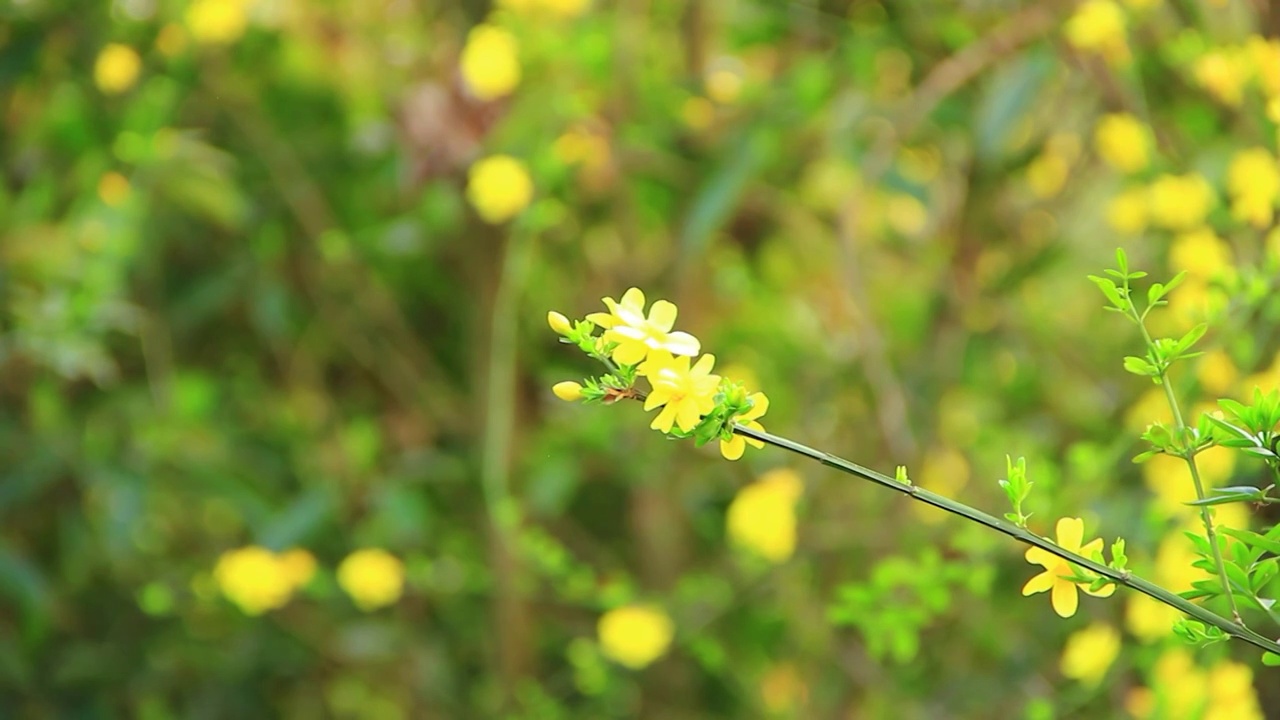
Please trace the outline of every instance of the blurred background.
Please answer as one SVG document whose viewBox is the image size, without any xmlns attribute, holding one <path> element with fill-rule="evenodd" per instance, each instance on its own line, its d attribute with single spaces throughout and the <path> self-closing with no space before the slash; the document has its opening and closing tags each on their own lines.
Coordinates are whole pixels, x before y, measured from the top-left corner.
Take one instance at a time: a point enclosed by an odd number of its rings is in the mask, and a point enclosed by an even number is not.
<svg viewBox="0 0 1280 720">
<path fill-rule="evenodd" d="M 1152 327 L 1172 335 L 1208 319 L 1207 354 L 1174 373 L 1179 397 L 1194 410 L 1280 382 L 1276 132 L 1280 100 L 1280 10 L 1262 0 L 902 0 L 112 0 L 0 0 L 0 716 L 19 718 L 1033 718 L 1255 718 L 1280 716 L 1280 696 L 1254 652 L 1235 644 L 1195 651 L 1169 636 L 1172 615 L 1122 590 L 1064 620 L 1020 587 L 1037 572 L 1014 542 L 769 448 L 728 463 L 714 448 L 663 440 L 639 407 L 565 404 L 549 388 L 599 371 L 546 327 L 548 309 L 579 318 L 634 285 L 680 306 L 678 327 L 698 336 L 721 372 L 770 395 L 767 429 L 887 472 L 905 464 L 914 482 L 999 514 L 1006 455 L 1028 458 L 1033 530 L 1050 536 L 1057 517 L 1083 517 L 1088 538 L 1125 536 L 1136 571 L 1181 591 L 1201 574 L 1183 536 L 1192 490 L 1178 463 L 1131 464 L 1142 428 L 1169 415 L 1160 389 L 1120 368 L 1142 341 L 1085 277 L 1111 265 L 1117 245 L 1156 279 L 1189 272 Z M 1267 484 L 1262 463 L 1215 450 L 1200 459 L 1209 483 Z M 1219 521 L 1266 528 L 1276 520 L 1251 507 L 1224 506 Z"/>
</svg>

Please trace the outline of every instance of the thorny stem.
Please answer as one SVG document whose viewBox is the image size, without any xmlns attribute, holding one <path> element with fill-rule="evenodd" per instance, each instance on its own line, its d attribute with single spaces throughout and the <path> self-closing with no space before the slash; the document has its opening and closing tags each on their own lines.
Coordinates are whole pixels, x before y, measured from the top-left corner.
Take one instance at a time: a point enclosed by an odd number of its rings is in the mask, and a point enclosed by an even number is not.
<svg viewBox="0 0 1280 720">
<path fill-rule="evenodd" d="M 1065 549 L 1014 524 L 962 503 L 911 484 L 906 484 L 842 458 L 767 432 L 753 429 L 735 423 L 731 428 L 734 433 L 798 454 L 845 473 L 906 495 L 918 501 L 985 526 L 1029 545 L 1040 548 L 1060 558 L 1177 609 L 1186 614 L 1265 651 L 1280 654 L 1280 644 L 1257 633 L 1238 621 L 1234 622 L 1204 607 L 1197 605 L 1162 587 L 1125 571 L 1115 569 Z"/>
</svg>

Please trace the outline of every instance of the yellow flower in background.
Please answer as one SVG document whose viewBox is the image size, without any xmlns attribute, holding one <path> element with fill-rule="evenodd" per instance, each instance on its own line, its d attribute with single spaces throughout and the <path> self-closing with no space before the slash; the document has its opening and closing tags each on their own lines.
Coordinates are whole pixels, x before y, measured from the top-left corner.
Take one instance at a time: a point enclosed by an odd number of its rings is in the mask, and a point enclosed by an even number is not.
<svg viewBox="0 0 1280 720">
<path fill-rule="evenodd" d="M 706 414 L 710 413 L 715 407 L 715 398 L 720 382 L 720 376 L 710 373 L 715 361 L 714 355 L 705 354 L 690 368 L 690 356 L 675 357 L 665 350 L 655 350 L 649 354 L 649 359 L 639 368 L 640 372 L 649 378 L 652 389 L 644 404 L 645 412 L 659 407 L 663 408 L 651 423 L 651 428 L 666 433 L 671 431 L 673 424 L 685 432 L 692 431 Z"/>
<path fill-rule="evenodd" d="M 1193 69 L 1193 76 L 1197 83 L 1222 103 L 1234 107 L 1239 106 L 1243 99 L 1243 91 L 1245 84 L 1250 78 L 1252 69 L 1247 58 L 1235 49 L 1221 49 L 1207 53 L 1195 62 Z"/>
<path fill-rule="evenodd" d="M 1125 609 L 1125 627 L 1133 635 L 1144 642 L 1154 642 L 1172 636 L 1172 626 L 1184 616 L 1175 608 L 1140 593 L 1128 593 Z"/>
<path fill-rule="evenodd" d="M 770 668 L 760 680 L 760 697 L 768 712 L 777 714 L 794 713 L 808 701 L 809 689 L 802 672 L 792 663 L 784 662 Z"/>
<path fill-rule="evenodd" d="M 105 204 L 111 207 L 118 207 L 123 204 L 130 194 L 131 188 L 129 181 L 121 174 L 115 171 L 106 173 L 100 178 L 97 189 L 99 197 Z"/>
<path fill-rule="evenodd" d="M 736 495 L 727 512 L 726 529 L 728 537 L 732 544 L 749 550 L 774 563 L 780 563 L 793 556 L 796 544 L 796 505 L 803 492 L 803 481 L 796 472 L 787 468 L 779 468 L 765 473 L 755 482 L 742 488 Z"/>
<path fill-rule="evenodd" d="M 295 589 L 303 586 L 310 582 L 315 572 L 317 564 L 315 558 L 309 551 L 299 548 L 293 548 L 279 555 L 279 560 L 282 564 L 286 576 Z"/>
<path fill-rule="evenodd" d="M 971 467 L 965 455 L 956 449 L 948 447 L 931 447 L 922 459 L 920 470 L 914 479 L 923 487 L 944 496 L 955 497 L 966 486 L 971 477 Z M 945 511 L 920 503 L 912 504 L 913 510 L 924 523 L 935 524 L 950 516 Z"/>
<path fill-rule="evenodd" d="M 1211 286 L 1208 281 L 1197 275 L 1190 275 L 1168 298 L 1169 302 L 1167 319 L 1171 321 L 1169 327 L 1180 328 L 1180 333 L 1197 323 L 1214 320 L 1223 312 L 1229 299 L 1224 290 L 1219 287 Z"/>
<path fill-rule="evenodd" d="M 1081 50 L 1099 54 L 1112 64 L 1122 63 L 1128 59 L 1129 53 L 1126 38 L 1125 18 L 1123 11 L 1116 3 L 1109 0 L 1088 0 L 1078 6 L 1072 16 L 1065 25 L 1064 32 L 1068 43 Z"/>
<path fill-rule="evenodd" d="M 1078 589 L 1096 597 L 1110 597 L 1117 587 L 1112 583 L 1096 591 L 1089 589 L 1090 583 L 1075 583 L 1068 579 L 1078 574 L 1069 563 L 1039 547 L 1030 547 L 1024 556 L 1028 562 L 1042 566 L 1044 571 L 1030 579 L 1023 587 L 1022 594 L 1026 596 L 1051 590 L 1051 603 L 1056 613 L 1063 618 L 1073 617 L 1078 607 Z M 1061 518 L 1056 525 L 1056 544 L 1064 550 L 1088 557 L 1102 550 L 1103 541 L 1099 538 L 1082 545 L 1083 535 L 1083 520 L 1079 518 Z"/>
<path fill-rule="evenodd" d="M 460 71 L 465 84 L 474 96 L 481 100 L 493 100 L 507 95 L 514 91 L 521 79 L 521 68 L 518 56 L 518 44 L 514 35 L 506 30 L 489 24 L 480 24 L 470 31 L 460 59 Z"/>
<path fill-rule="evenodd" d="M 1168 650 L 1158 659 L 1150 674 L 1150 688 L 1140 688 L 1131 694 L 1125 705 L 1134 717 L 1143 720 L 1261 720 L 1263 716 L 1253 683 L 1252 672 L 1248 666 L 1225 660 L 1206 670 L 1197 667 L 1188 651 L 1180 647 Z"/>
<path fill-rule="evenodd" d="M 1225 396 L 1235 387 L 1239 379 L 1239 370 L 1229 355 L 1223 349 L 1215 349 L 1202 356 L 1197 365 L 1196 376 L 1202 388 L 1207 392 L 1214 395 Z"/>
<path fill-rule="evenodd" d="M 119 94 L 134 86 L 141 70 L 141 59 L 137 51 L 127 45 L 112 43 L 107 45 L 100 51 L 94 66 L 94 79 L 99 89 L 106 94 Z"/>
<path fill-rule="evenodd" d="M 1147 486 L 1156 497 L 1156 505 L 1166 516 L 1187 518 L 1198 517 L 1198 510 L 1185 504 L 1196 499 L 1193 482 L 1185 460 L 1166 454 L 1160 454 L 1147 459 L 1143 464 L 1143 477 Z M 1204 484 L 1209 487 L 1218 486 L 1230 479 L 1235 469 L 1237 451 L 1215 445 L 1197 454 L 1195 458 L 1198 471 Z M 1216 513 L 1230 516 L 1235 526 L 1239 527 L 1241 505 L 1226 505 L 1215 508 Z"/>
<path fill-rule="evenodd" d="M 519 14 L 537 14 L 542 13 L 563 18 L 570 18 L 579 16 L 590 6 L 590 0 L 498 0 L 497 7 L 513 11 Z"/>
<path fill-rule="evenodd" d="M 1130 407 L 1125 414 L 1125 427 L 1130 430 L 1139 431 L 1145 430 L 1147 426 L 1159 422 L 1170 426 L 1174 421 L 1173 416 L 1162 388 L 1158 387 L 1151 387 L 1144 392 Z"/>
<path fill-rule="evenodd" d="M 633 604 L 606 612 L 598 621 L 597 632 L 602 654 L 614 661 L 633 670 L 643 669 L 666 653 L 674 637 L 674 624 L 666 613 L 659 608 L 649 605 Z"/>
<path fill-rule="evenodd" d="M 702 130 L 708 128 L 714 122 L 716 110 L 714 105 L 708 98 L 696 96 L 685 99 L 680 110 L 680 116 L 685 125 L 694 130 Z"/>
<path fill-rule="evenodd" d="M 1152 223 L 1160 227 L 1175 230 L 1191 230 L 1202 224 L 1212 206 L 1214 199 L 1213 189 L 1201 175 L 1194 173 L 1181 175 L 1163 174 L 1149 186 L 1149 210 Z"/>
<path fill-rule="evenodd" d="M 1144 169 L 1149 161 L 1149 137 L 1147 127 L 1134 116 L 1126 113 L 1105 115 L 1097 124 L 1094 135 L 1094 143 L 1099 156 L 1112 167 L 1123 172 L 1132 173 Z"/>
<path fill-rule="evenodd" d="M 1027 182 L 1033 194 L 1039 199 L 1047 199 L 1057 195 L 1065 185 L 1069 172 L 1070 166 L 1067 160 L 1059 155 L 1046 151 L 1037 156 L 1027 167 Z"/>
<path fill-rule="evenodd" d="M 466 193 L 470 202 L 482 219 L 491 224 L 500 224 L 514 218 L 530 204 L 533 196 L 533 184 L 524 163 L 508 155 L 494 155 L 479 160 L 471 165 Z"/>
<path fill-rule="evenodd" d="M 186 10 L 185 21 L 192 37 L 197 43 L 213 45 L 228 44 L 237 40 L 244 34 L 248 20 L 248 0 L 193 0 Z"/>
<path fill-rule="evenodd" d="M 1237 219 L 1249 223 L 1258 228 L 1266 228 L 1272 223 L 1276 202 L 1280 197 L 1280 161 L 1265 148 L 1258 147 L 1244 150 L 1234 156 L 1228 168 L 1227 187 L 1232 200 L 1232 215 Z"/>
<path fill-rule="evenodd" d="M 749 396 L 752 406 L 749 410 L 735 417 L 737 423 L 752 429 L 763 431 L 764 428 L 757 420 L 768 412 L 769 401 L 766 395 L 760 391 Z M 749 444 L 758 449 L 763 448 L 764 444 L 758 440 L 734 434 L 730 440 L 720 439 L 720 449 L 723 457 L 729 460 L 736 460 L 741 458 L 745 451 L 745 446 Z"/>
<path fill-rule="evenodd" d="M 1226 660 L 1210 669 L 1207 680 L 1209 700 L 1202 720 L 1263 720 L 1264 716 L 1261 710 L 1253 683 L 1252 670 L 1246 665 Z"/>
<path fill-rule="evenodd" d="M 1232 270 L 1232 256 L 1230 246 L 1207 227 L 1202 227 L 1193 231 L 1180 234 L 1175 239 L 1169 250 L 1169 265 L 1176 272 L 1187 272 L 1189 276 L 1209 280 Z"/>
<path fill-rule="evenodd" d="M 1119 653 L 1121 645 L 1120 633 L 1112 626 L 1100 623 L 1096 623 L 1072 634 L 1067 640 L 1061 659 L 1061 671 L 1065 677 L 1077 680 L 1091 686 L 1096 685 L 1101 681 Z"/>
<path fill-rule="evenodd" d="M 1271 98 L 1280 98 L 1280 40 L 1274 39 L 1267 39 L 1261 36 L 1255 35 L 1249 38 L 1245 45 L 1246 51 L 1253 68 L 1254 73 L 1264 94 Z"/>
<path fill-rule="evenodd" d="M 1107 222 L 1112 229 L 1120 233 L 1128 235 L 1137 235 L 1146 229 L 1148 220 L 1148 194 L 1145 188 L 1130 188 L 1122 192 L 1111 200 L 1107 209 Z"/>
<path fill-rule="evenodd" d="M 602 300 L 611 312 L 589 314 L 586 319 L 606 330 L 602 338 L 607 342 L 618 344 L 612 352 L 612 358 L 619 363 L 629 365 L 641 362 L 652 350 L 662 350 L 672 355 L 693 356 L 700 352 L 700 342 L 693 336 L 684 332 L 672 331 L 679 310 L 674 304 L 665 300 L 655 301 L 646 316 L 644 311 L 645 297 L 642 291 L 637 288 L 630 288 L 618 303 L 607 297 Z M 641 373 L 649 374 L 642 368 Z"/>
<path fill-rule="evenodd" d="M 295 588 L 294 578 L 289 568 L 276 554 L 265 548 L 257 546 L 248 546 L 224 553 L 218 560 L 213 573 L 215 581 L 224 595 L 247 615 L 257 615 L 284 606 L 289 600 Z"/>
<path fill-rule="evenodd" d="M 354 551 L 340 563 L 337 572 L 337 582 L 360 609 L 366 612 L 393 604 L 399 600 L 403 592 L 404 578 L 404 566 L 401 560 L 382 549 L 371 548 Z"/>
<path fill-rule="evenodd" d="M 744 80 L 741 74 L 732 70 L 722 68 L 713 71 L 708 74 L 704 82 L 707 96 L 716 102 L 722 104 L 731 104 L 737 100 L 741 93 L 744 84 Z"/>
<path fill-rule="evenodd" d="M 886 196 L 885 207 L 885 214 L 888 224 L 894 231 L 907 236 L 916 236 L 923 232 L 927 226 L 929 217 L 928 210 L 924 203 L 914 196 L 908 193 L 891 193 Z"/>
</svg>

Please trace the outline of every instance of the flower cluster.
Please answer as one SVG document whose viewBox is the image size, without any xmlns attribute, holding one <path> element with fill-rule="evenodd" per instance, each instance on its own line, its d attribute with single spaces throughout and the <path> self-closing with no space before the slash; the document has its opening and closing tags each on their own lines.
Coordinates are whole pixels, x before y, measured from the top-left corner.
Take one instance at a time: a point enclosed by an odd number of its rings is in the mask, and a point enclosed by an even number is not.
<svg viewBox="0 0 1280 720">
<path fill-rule="evenodd" d="M 659 410 L 650 423 L 652 429 L 677 437 L 695 437 L 699 445 L 719 437 L 722 456 L 733 461 L 742 457 L 747 444 L 762 448 L 763 442 L 734 433 L 735 424 L 762 431 L 759 420 L 768 410 L 768 397 L 759 392 L 748 395 L 743 385 L 713 373 L 716 356 L 702 353 L 700 341 L 690 333 L 673 330 L 679 309 L 667 300 L 655 300 L 646 312 L 646 297 L 639 288 L 630 288 L 619 301 L 607 297 L 602 300 L 608 311 L 589 314 L 585 319 L 572 324 L 566 316 L 555 312 L 548 313 L 548 325 L 568 343 L 577 345 L 582 351 L 606 365 L 611 371 L 598 378 L 588 378 L 585 385 L 567 380 L 553 386 L 554 395 L 566 401 L 585 400 L 611 403 L 623 399 L 642 400 L 645 411 Z M 642 377 L 651 387 L 647 393 L 635 386 Z"/>
<path fill-rule="evenodd" d="M 228 551 L 220 557 L 213 571 L 213 579 L 223 595 L 247 615 L 256 616 L 285 606 L 296 592 L 310 583 L 316 572 L 318 562 L 309 551 L 297 548 L 278 553 L 260 546 L 252 545 Z M 338 566 L 336 576 L 338 584 L 352 599 L 358 608 L 367 612 L 395 603 L 401 596 L 404 583 L 404 566 L 401 560 L 382 549 L 362 549 L 349 554 Z"/>
<path fill-rule="evenodd" d="M 1027 549 L 1025 557 L 1028 562 L 1042 566 L 1044 571 L 1030 579 L 1023 587 L 1023 595 L 1029 595 L 1051 590 L 1051 603 L 1056 613 L 1063 618 L 1073 617 L 1078 607 L 1078 589 L 1097 597 L 1110 597 L 1115 591 L 1115 584 L 1106 584 L 1094 589 L 1094 578 L 1073 567 L 1071 563 L 1041 548 L 1034 547 Z M 1102 539 L 1095 539 L 1083 545 L 1083 521 L 1078 518 L 1063 518 L 1058 521 L 1056 529 L 1056 544 L 1070 552 L 1090 557 L 1101 557 L 1103 543 Z"/>
</svg>

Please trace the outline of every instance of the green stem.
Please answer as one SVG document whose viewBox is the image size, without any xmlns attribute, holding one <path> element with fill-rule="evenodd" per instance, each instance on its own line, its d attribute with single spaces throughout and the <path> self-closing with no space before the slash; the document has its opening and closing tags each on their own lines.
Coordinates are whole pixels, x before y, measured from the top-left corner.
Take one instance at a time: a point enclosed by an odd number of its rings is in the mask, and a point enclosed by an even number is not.
<svg viewBox="0 0 1280 720">
<path fill-rule="evenodd" d="M 1018 526 L 977 509 L 914 485 L 905 484 L 840 457 L 809 447 L 786 438 L 734 424 L 733 432 L 800 455 L 845 473 L 909 496 L 915 500 L 965 518 L 1032 546 L 1040 548 L 1053 555 L 1157 600 L 1225 633 L 1271 653 L 1280 654 L 1280 644 L 1220 615 L 1193 603 L 1164 588 L 1125 571 L 1117 570 L 1065 549 Z"/>
</svg>

